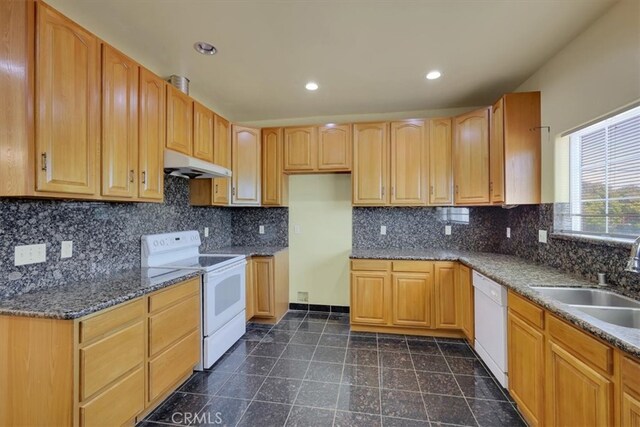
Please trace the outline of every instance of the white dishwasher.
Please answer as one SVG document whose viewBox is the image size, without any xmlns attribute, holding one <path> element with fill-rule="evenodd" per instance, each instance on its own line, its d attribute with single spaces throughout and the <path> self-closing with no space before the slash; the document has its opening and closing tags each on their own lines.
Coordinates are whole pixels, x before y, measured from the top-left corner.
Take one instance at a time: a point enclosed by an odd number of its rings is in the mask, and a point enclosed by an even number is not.
<svg viewBox="0 0 640 427">
<path fill-rule="evenodd" d="M 475 289 L 475 336 L 474 349 L 479 355 L 504 388 L 508 388 L 507 361 L 507 292 L 504 287 L 473 270 L 473 285 Z"/>
</svg>

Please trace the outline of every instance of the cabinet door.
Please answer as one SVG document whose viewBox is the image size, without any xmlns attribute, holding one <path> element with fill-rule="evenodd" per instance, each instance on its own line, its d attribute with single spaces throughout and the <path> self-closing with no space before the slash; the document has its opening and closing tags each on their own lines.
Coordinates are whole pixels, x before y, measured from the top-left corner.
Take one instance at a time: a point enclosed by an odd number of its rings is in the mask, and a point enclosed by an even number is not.
<svg viewBox="0 0 640 427">
<path fill-rule="evenodd" d="M 100 44 L 96 37 L 42 3 L 37 2 L 36 83 L 36 122 L 37 190 L 63 193 L 96 194 L 98 190 L 99 173 L 100 121 Z"/>
<path fill-rule="evenodd" d="M 463 265 L 459 265 L 458 276 L 458 284 L 460 299 L 460 309 L 461 327 L 467 338 L 470 343 L 474 343 L 474 290 L 472 285 L 471 270 L 467 267 Z"/>
<path fill-rule="evenodd" d="M 167 131 L 166 148 L 188 155 L 192 155 L 193 125 L 193 102 L 190 97 L 171 85 L 167 85 Z"/>
<path fill-rule="evenodd" d="M 229 169 L 233 168 L 232 167 L 231 128 L 229 121 L 216 114 L 214 118 L 214 159 L 213 163 Z M 213 181 L 213 205 L 228 205 L 230 202 L 230 178 L 215 178 Z"/>
<path fill-rule="evenodd" d="M 102 196 L 110 196 L 132 198 L 137 196 L 138 158 L 138 65 L 120 52 L 105 44 L 102 53 L 102 162 Z"/>
<path fill-rule="evenodd" d="M 520 410 L 532 427 L 544 424 L 543 414 L 544 404 L 544 332 L 530 325 L 509 309 L 508 318 L 508 356 L 509 378 L 509 390 L 512 396 L 517 403 Z"/>
<path fill-rule="evenodd" d="M 317 129 L 314 127 L 293 127 L 284 129 L 284 171 L 312 171 L 317 169 Z"/>
<path fill-rule="evenodd" d="M 505 202 L 505 195 L 504 191 L 505 185 L 505 177 L 504 168 L 505 164 L 504 151 L 504 98 L 502 98 L 492 107 L 491 123 L 490 146 L 490 194 L 492 203 L 501 203 Z"/>
<path fill-rule="evenodd" d="M 489 195 L 489 109 L 480 109 L 455 118 L 454 147 L 453 155 L 454 165 L 455 203 L 461 205 L 488 204 L 490 200 Z"/>
<path fill-rule="evenodd" d="M 270 206 L 286 206 L 287 186 L 287 178 L 283 172 L 283 132 L 282 128 L 273 128 L 269 129 L 262 129 L 262 204 Z"/>
<path fill-rule="evenodd" d="M 388 166 L 389 148 L 388 135 L 388 123 L 354 124 L 353 140 L 354 138 L 353 152 L 354 160 L 352 178 L 352 189 L 353 205 L 373 206 L 387 205 L 389 201 L 388 186 L 389 177 Z"/>
<path fill-rule="evenodd" d="M 389 323 L 390 285 L 390 275 L 386 272 L 365 272 L 359 271 L 351 273 L 351 321 L 354 323 L 385 325 Z"/>
<path fill-rule="evenodd" d="M 429 168 L 430 186 L 429 205 L 453 205 L 453 179 L 452 156 L 452 124 L 450 118 L 430 119 L 429 130 Z"/>
<path fill-rule="evenodd" d="M 392 323 L 397 326 L 420 327 L 429 328 L 432 324 L 433 302 L 433 273 L 392 273 Z"/>
<path fill-rule="evenodd" d="M 566 350 L 559 344 L 550 339 L 547 346 L 545 394 L 547 398 L 546 419 L 546 424 L 550 426 L 600 426 L 613 425 L 612 408 L 613 397 L 612 382 Z"/>
<path fill-rule="evenodd" d="M 235 205 L 254 205 L 259 206 L 261 201 L 260 195 L 261 191 L 261 167 L 260 130 L 256 129 L 237 126 L 233 126 L 232 157 L 232 203 Z"/>
<path fill-rule="evenodd" d="M 247 259 L 246 270 L 246 280 L 245 278 L 246 286 L 246 319 L 247 321 L 254 317 L 255 313 L 256 294 L 255 291 L 255 282 L 253 279 L 253 265 L 251 259 Z"/>
<path fill-rule="evenodd" d="M 166 112 L 165 103 L 165 83 L 162 79 L 142 67 L 140 71 L 139 96 L 139 169 L 140 173 L 139 182 L 139 197 L 145 199 L 162 200 L 164 191 L 164 151 L 166 131 L 165 116 Z"/>
<path fill-rule="evenodd" d="M 351 171 L 352 155 L 352 134 L 351 125 L 328 125 L 319 127 L 318 132 L 318 169 L 330 171 Z"/>
<path fill-rule="evenodd" d="M 392 205 L 427 205 L 427 151 L 424 121 L 413 121 L 391 122 L 391 176 L 390 201 Z"/>
<path fill-rule="evenodd" d="M 620 399 L 621 423 L 623 426 L 640 427 L 640 363 L 637 361 L 625 356 L 621 356 L 621 370 Z"/>
<path fill-rule="evenodd" d="M 273 257 L 266 258 L 254 258 L 251 260 L 252 268 L 252 279 L 254 283 L 255 301 L 254 310 L 255 316 L 262 317 L 273 317 L 275 314 L 275 299 L 274 276 L 274 264 Z"/>
<path fill-rule="evenodd" d="M 458 292 L 456 284 L 456 266 L 454 262 L 436 262 L 435 267 L 435 328 L 442 329 L 460 329 L 460 320 L 458 302 Z"/>
<path fill-rule="evenodd" d="M 193 156 L 199 159 L 212 163 L 214 156 L 213 150 L 214 144 L 214 113 L 203 105 L 197 102 L 193 102 Z"/>
</svg>

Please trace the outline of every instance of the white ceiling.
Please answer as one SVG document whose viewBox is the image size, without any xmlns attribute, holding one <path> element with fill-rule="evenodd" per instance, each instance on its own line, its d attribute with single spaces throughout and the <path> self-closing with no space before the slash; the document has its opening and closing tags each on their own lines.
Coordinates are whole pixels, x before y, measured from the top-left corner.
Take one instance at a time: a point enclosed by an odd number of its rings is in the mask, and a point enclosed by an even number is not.
<svg viewBox="0 0 640 427">
<path fill-rule="evenodd" d="M 489 104 L 505 92 L 513 90 L 555 53 L 611 6 L 617 0 L 425 0 L 421 1 L 251 0 L 226 1 L 214 0 L 48 0 L 49 3 L 162 76 L 181 74 L 190 78 L 193 95 L 234 121 L 252 121 L 300 117 L 424 110 Z M 201 56 L 191 47 L 195 41 L 209 41 L 220 50 L 215 56 Z M 431 69 L 442 70 L 443 78 L 429 82 L 423 77 Z M 318 81 L 320 88 L 317 92 L 307 92 L 303 87 L 308 80 Z"/>
</svg>

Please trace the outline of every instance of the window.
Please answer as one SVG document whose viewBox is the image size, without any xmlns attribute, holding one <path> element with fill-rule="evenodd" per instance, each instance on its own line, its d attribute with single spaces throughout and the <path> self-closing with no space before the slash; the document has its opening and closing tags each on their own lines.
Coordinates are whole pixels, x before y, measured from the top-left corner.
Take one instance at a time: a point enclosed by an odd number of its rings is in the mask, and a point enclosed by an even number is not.
<svg viewBox="0 0 640 427">
<path fill-rule="evenodd" d="M 569 205 L 560 210 L 560 231 L 617 238 L 634 238 L 640 235 L 640 106 L 582 129 L 570 135 L 570 174 Z"/>
<path fill-rule="evenodd" d="M 441 221 L 451 224 L 451 223 L 460 224 L 469 224 L 469 208 L 445 207 L 437 208 Z"/>
</svg>

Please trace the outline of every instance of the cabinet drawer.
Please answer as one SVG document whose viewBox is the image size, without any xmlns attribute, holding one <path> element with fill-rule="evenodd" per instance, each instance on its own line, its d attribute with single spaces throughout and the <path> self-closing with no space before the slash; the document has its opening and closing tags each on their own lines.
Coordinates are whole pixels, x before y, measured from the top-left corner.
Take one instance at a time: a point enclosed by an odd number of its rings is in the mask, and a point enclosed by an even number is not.
<svg viewBox="0 0 640 427">
<path fill-rule="evenodd" d="M 429 273 L 433 271 L 434 262 L 429 261 L 392 261 L 392 270 L 395 272 L 427 272 Z"/>
<path fill-rule="evenodd" d="M 143 363 L 144 349 L 144 323 L 140 321 L 84 348 L 80 349 L 80 378 L 81 400 L 84 400 L 95 393 L 138 365 Z"/>
<path fill-rule="evenodd" d="M 557 318 L 553 316 L 549 316 L 547 320 L 549 333 L 552 338 L 562 343 L 577 357 L 581 359 L 586 363 L 603 372 L 608 373 L 612 373 L 613 363 L 613 349 L 605 344 Z"/>
<path fill-rule="evenodd" d="M 384 260 L 358 259 L 357 259 L 351 260 L 351 269 L 357 271 L 389 271 L 391 262 Z"/>
<path fill-rule="evenodd" d="M 526 299 L 510 291 L 508 292 L 508 309 L 515 312 L 518 316 L 532 325 L 540 329 L 544 329 L 544 310 Z"/>
<path fill-rule="evenodd" d="M 152 313 L 162 309 L 174 303 L 174 302 L 190 295 L 198 292 L 200 288 L 200 277 L 189 280 L 181 284 L 175 285 L 165 290 L 158 291 L 157 293 L 152 294 L 149 298 L 149 312 Z"/>
<path fill-rule="evenodd" d="M 102 335 L 108 333 L 122 325 L 129 323 L 143 316 L 144 312 L 144 303 L 142 299 L 138 299 L 131 302 L 123 304 L 104 313 L 80 321 L 79 329 L 80 333 L 80 343 L 84 343 Z"/>
<path fill-rule="evenodd" d="M 149 355 L 153 356 L 172 344 L 192 330 L 198 328 L 200 317 L 200 300 L 197 294 L 155 315 L 152 315 L 149 320 Z"/>
<path fill-rule="evenodd" d="M 81 426 L 119 426 L 131 420 L 144 409 L 144 373 L 141 367 L 118 382 L 94 399 L 80 407 L 80 422 Z"/>
<path fill-rule="evenodd" d="M 148 373 L 149 377 L 149 400 L 152 401 L 161 395 L 179 380 L 191 372 L 194 366 L 198 362 L 200 354 L 200 335 L 198 329 L 194 331 L 149 362 L 149 369 Z"/>
<path fill-rule="evenodd" d="M 622 360 L 621 368 L 622 376 L 621 374 L 623 385 L 628 387 L 636 393 L 640 395 L 640 364 L 639 362 L 628 357 L 625 356 L 621 358 Z"/>
</svg>

